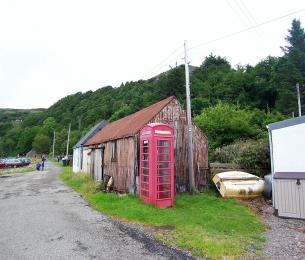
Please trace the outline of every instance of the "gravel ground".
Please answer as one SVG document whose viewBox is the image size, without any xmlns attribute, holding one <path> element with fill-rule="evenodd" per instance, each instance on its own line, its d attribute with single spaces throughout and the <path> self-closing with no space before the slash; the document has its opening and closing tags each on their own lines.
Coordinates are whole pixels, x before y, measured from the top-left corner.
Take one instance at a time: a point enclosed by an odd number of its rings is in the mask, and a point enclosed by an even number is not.
<svg viewBox="0 0 305 260">
<path fill-rule="evenodd" d="M 267 240 L 265 245 L 263 249 L 263 252 L 268 259 L 305 259 L 305 220 L 296 219 L 280 218 L 274 215 L 274 211 L 271 205 L 266 203 L 264 199 L 260 199 L 249 202 L 250 205 L 255 208 L 256 212 L 260 215 L 262 220 L 266 225 L 266 230 L 265 235 Z"/>
<path fill-rule="evenodd" d="M 116 221 L 92 209 L 78 194 L 67 187 L 57 178 L 61 169 L 51 163 L 47 163 L 45 171 L 20 174 L 0 175 L 0 259 L 193 259 L 190 255 L 179 250 L 165 246 L 137 228 Z"/>
</svg>

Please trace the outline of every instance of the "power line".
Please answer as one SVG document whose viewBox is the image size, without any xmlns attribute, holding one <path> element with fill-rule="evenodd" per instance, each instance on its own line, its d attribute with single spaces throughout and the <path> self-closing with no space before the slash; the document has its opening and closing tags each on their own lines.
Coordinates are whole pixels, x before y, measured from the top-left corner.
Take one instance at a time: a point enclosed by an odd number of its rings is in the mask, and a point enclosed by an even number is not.
<svg viewBox="0 0 305 260">
<path fill-rule="evenodd" d="M 246 3 L 245 3 L 241 0 L 240 3 L 241 5 L 248 14 L 250 18 L 254 23 L 256 26 L 257 24 L 257 22 L 255 18 L 252 14 L 252 13 L 247 6 Z"/>
<path fill-rule="evenodd" d="M 158 68 L 163 65 L 164 67 L 164 63 L 168 63 L 168 59 L 170 58 L 178 51 L 184 46 L 182 45 L 180 45 L 170 53 L 167 57 L 163 59 L 156 65 L 146 72 L 143 78 L 144 78 L 149 74 L 154 71 Z M 174 58 L 178 57 L 180 54 L 174 57 Z"/>
<path fill-rule="evenodd" d="M 261 23 L 257 23 L 256 20 L 250 12 L 248 8 L 244 4 L 243 8 L 236 2 L 235 2 L 238 6 L 240 10 L 248 19 L 249 22 L 253 22 L 256 24 L 242 30 L 228 34 L 225 35 L 212 40 L 207 41 L 193 46 L 188 49 L 189 50 L 190 50 L 206 45 L 222 40 L 226 39 L 245 32 L 251 30 L 255 29 L 262 26 L 282 19 L 295 14 L 300 13 L 305 11 L 305 9 L 301 9 L 281 16 L 271 19 Z M 172 58 L 171 58 L 174 54 L 184 46 L 180 45 L 170 53 L 167 57 L 163 59 L 157 64 L 148 71 L 144 75 L 143 79 L 150 74 L 158 69 L 162 68 L 169 65 L 171 61 L 172 61 L 177 58 L 184 53 L 182 52 Z M 235 12 L 236 12 L 233 8 L 231 4 L 227 2 L 231 9 Z M 242 9 L 247 10 L 247 16 L 243 10 Z M 171 59 L 169 60 L 170 57 Z"/>
<path fill-rule="evenodd" d="M 249 25 L 255 26 L 259 25 L 258 24 L 256 20 L 250 11 L 247 6 L 244 2 L 243 0 L 234 0 L 235 4 L 237 5 L 239 9 L 247 19 L 249 23 Z M 260 44 L 264 39 L 260 33 L 259 32 L 258 28 L 255 28 L 256 35 L 259 36 L 260 40 Z"/>
<path fill-rule="evenodd" d="M 246 19 L 248 21 L 249 25 L 256 25 L 256 23 L 253 24 L 253 21 L 251 19 L 249 14 L 242 4 L 237 0 L 234 0 L 235 5 L 236 5 L 242 14 Z"/>
<path fill-rule="evenodd" d="M 201 43 L 189 48 L 189 50 L 190 50 L 206 45 L 219 41 L 224 39 L 229 38 L 234 36 L 245 32 L 262 26 L 268 24 L 282 19 L 295 14 L 300 13 L 305 11 L 305 9 L 301 9 L 296 11 L 271 19 L 266 21 L 249 27 L 242 30 L 238 31 L 228 34 L 225 35 L 212 40 L 211 40 Z"/>
<path fill-rule="evenodd" d="M 233 12 L 238 16 L 240 20 L 245 26 L 246 27 L 249 25 L 246 25 L 244 20 L 240 15 L 234 8 L 231 3 L 230 0 L 226 0 L 227 5 L 228 5 Z"/>
</svg>

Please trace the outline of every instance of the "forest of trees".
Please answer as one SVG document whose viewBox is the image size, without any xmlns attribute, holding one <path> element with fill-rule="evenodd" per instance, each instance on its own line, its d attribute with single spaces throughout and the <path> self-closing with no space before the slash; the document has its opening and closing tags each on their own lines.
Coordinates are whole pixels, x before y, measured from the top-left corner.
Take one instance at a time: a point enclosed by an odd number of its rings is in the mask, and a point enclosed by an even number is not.
<svg viewBox="0 0 305 260">
<path fill-rule="evenodd" d="M 287 45 L 281 47 L 284 54 L 280 57 L 267 57 L 254 66 L 246 65 L 233 67 L 226 58 L 213 55 L 206 57 L 200 67 L 195 68 L 191 76 L 191 90 L 193 118 L 209 138 L 210 153 L 212 157 L 219 154 L 218 148 L 240 142 L 241 140 L 259 142 L 266 139 L 266 124 L 291 117 L 293 112 L 297 116 L 296 83 L 300 83 L 301 88 L 302 102 L 305 94 L 305 34 L 299 20 L 294 19 L 286 37 Z M 22 117 L 22 122 L 16 123 L 16 120 L 2 119 L 0 123 L 0 156 L 23 154 L 34 148 L 37 152 L 50 153 L 53 136 L 53 131 L 56 131 L 56 143 L 55 150 L 56 154 L 65 153 L 68 126 L 71 122 L 71 148 L 94 124 L 103 119 L 113 121 L 139 110 L 157 101 L 173 95 L 185 106 L 185 89 L 184 66 L 179 66 L 148 80 L 141 80 L 134 82 L 127 82 L 116 88 L 108 86 L 92 91 L 66 96 L 44 111 L 29 114 Z M 302 105 L 304 110 L 304 101 Z"/>
</svg>

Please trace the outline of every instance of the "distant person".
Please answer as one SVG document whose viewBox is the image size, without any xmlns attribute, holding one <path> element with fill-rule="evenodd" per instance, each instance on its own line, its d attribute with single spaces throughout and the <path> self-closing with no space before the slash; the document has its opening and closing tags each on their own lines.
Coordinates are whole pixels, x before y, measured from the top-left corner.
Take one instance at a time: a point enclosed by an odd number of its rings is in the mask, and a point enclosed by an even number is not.
<svg viewBox="0 0 305 260">
<path fill-rule="evenodd" d="M 41 165 L 42 164 L 38 163 L 36 165 L 36 170 L 39 171 L 41 170 Z"/>
<path fill-rule="evenodd" d="M 42 159 L 41 168 L 42 172 L 44 169 L 44 165 L 46 160 L 46 156 L 44 155 L 42 155 Z"/>
</svg>

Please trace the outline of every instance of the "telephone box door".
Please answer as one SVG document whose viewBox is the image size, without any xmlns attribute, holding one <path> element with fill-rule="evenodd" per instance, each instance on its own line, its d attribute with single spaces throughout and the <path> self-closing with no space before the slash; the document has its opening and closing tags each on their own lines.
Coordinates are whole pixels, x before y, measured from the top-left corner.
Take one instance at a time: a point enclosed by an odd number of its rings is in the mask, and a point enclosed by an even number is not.
<svg viewBox="0 0 305 260">
<path fill-rule="evenodd" d="M 144 138 L 146 139 L 141 140 L 140 150 L 140 179 L 139 183 L 140 193 L 140 198 L 145 202 L 149 203 L 150 201 L 150 191 L 149 187 L 151 178 L 150 179 L 149 170 L 149 147 L 150 149 L 149 142 L 149 138 Z"/>
<path fill-rule="evenodd" d="M 164 207 L 168 207 L 173 206 L 174 190 L 174 164 L 173 160 L 174 156 L 173 138 L 168 138 L 156 137 L 156 150 L 157 154 L 156 159 L 156 163 L 157 167 L 156 172 L 156 202 L 157 206 Z"/>
</svg>

